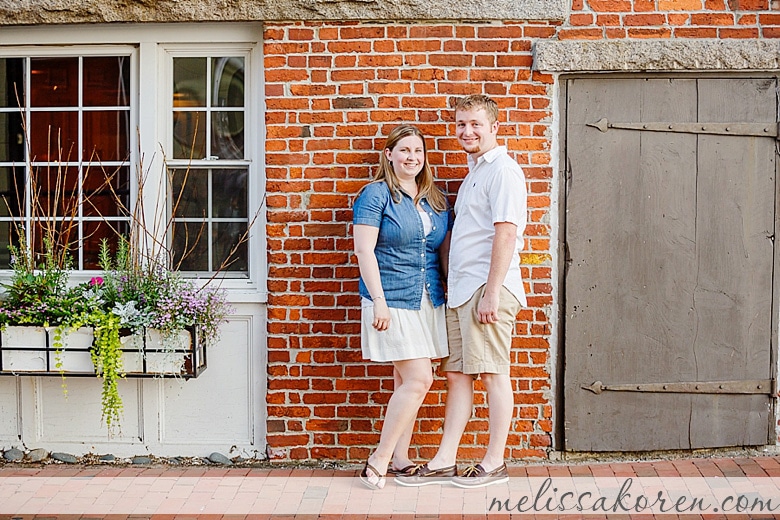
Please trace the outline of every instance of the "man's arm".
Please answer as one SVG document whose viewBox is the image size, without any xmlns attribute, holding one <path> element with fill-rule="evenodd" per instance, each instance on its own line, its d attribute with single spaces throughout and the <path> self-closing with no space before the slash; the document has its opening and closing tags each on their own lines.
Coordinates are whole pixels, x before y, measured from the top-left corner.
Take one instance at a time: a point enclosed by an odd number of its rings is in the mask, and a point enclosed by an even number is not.
<svg viewBox="0 0 780 520">
<path fill-rule="evenodd" d="M 493 323 L 498 321 L 499 293 L 512 261 L 517 261 L 515 253 L 517 225 L 510 222 L 499 222 L 494 224 L 495 232 L 492 245 L 490 268 L 484 294 L 478 305 L 478 318 L 481 323 Z"/>
</svg>

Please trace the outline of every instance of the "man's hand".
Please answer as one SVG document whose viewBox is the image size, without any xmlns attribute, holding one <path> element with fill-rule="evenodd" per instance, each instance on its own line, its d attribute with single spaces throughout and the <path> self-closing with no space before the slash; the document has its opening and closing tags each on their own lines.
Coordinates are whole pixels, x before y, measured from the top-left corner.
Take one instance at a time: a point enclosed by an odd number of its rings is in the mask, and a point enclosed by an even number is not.
<svg viewBox="0 0 780 520">
<path fill-rule="evenodd" d="M 498 322 L 499 293 L 490 293 L 486 291 L 483 295 L 479 302 L 477 311 L 480 323 L 487 324 Z"/>
</svg>

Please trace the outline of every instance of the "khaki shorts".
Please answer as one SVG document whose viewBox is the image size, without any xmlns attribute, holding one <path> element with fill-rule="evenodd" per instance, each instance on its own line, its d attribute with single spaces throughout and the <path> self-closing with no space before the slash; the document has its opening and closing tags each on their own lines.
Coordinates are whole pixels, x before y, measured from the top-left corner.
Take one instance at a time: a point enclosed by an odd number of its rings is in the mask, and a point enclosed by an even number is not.
<svg viewBox="0 0 780 520">
<path fill-rule="evenodd" d="M 499 298 L 498 322 L 490 324 L 479 323 L 477 310 L 479 302 L 485 290 L 484 284 L 474 294 L 469 301 L 454 309 L 447 309 L 447 327 L 450 355 L 442 361 L 442 370 L 473 375 L 485 373 L 494 374 L 509 374 L 511 339 L 516 320 L 516 316 L 522 306 L 517 299 L 509 290 L 502 286 Z"/>
</svg>

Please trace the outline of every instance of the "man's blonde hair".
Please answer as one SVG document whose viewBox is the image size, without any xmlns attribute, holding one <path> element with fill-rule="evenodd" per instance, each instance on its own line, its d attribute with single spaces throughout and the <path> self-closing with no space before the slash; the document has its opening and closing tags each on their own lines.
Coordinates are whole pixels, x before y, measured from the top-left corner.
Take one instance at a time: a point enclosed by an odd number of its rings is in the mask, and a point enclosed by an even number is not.
<svg viewBox="0 0 780 520">
<path fill-rule="evenodd" d="M 475 109 L 484 109 L 491 124 L 498 121 L 498 107 L 496 101 L 485 95 L 478 94 L 476 95 L 472 95 L 459 99 L 455 108 L 456 113 L 459 111 L 467 111 Z"/>
</svg>

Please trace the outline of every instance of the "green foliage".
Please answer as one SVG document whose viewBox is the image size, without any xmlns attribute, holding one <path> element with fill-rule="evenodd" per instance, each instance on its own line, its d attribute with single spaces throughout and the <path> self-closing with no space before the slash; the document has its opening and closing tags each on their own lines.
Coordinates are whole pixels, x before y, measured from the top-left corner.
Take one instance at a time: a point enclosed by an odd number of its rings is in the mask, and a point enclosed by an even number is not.
<svg viewBox="0 0 780 520">
<path fill-rule="evenodd" d="M 122 362 L 122 346 L 119 333 L 123 327 L 134 333 L 142 333 L 147 328 L 160 329 L 164 337 L 170 337 L 187 327 L 197 327 L 203 340 L 211 344 L 218 339 L 220 327 L 232 310 L 227 303 L 224 291 L 196 286 L 159 262 L 133 263 L 133 252 L 127 241 L 121 240 L 113 257 L 106 242 L 101 243 L 100 263 L 104 273 L 76 286 L 69 284 L 69 263 L 62 263 L 49 244 L 45 244 L 45 253 L 37 266 L 23 245 L 11 249 L 14 256 L 13 273 L 0 306 L 0 326 L 15 325 L 53 326 L 52 343 L 55 349 L 55 367 L 64 376 L 62 357 L 68 330 L 86 326 L 93 329 L 94 339 L 91 355 L 96 375 L 102 379 L 102 418 L 110 432 L 120 422 L 123 405 L 117 384 L 125 375 Z M 63 382 L 63 391 L 68 392 Z"/>
</svg>

